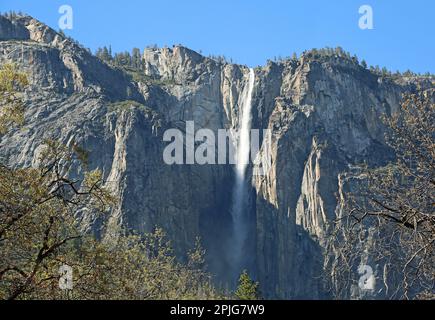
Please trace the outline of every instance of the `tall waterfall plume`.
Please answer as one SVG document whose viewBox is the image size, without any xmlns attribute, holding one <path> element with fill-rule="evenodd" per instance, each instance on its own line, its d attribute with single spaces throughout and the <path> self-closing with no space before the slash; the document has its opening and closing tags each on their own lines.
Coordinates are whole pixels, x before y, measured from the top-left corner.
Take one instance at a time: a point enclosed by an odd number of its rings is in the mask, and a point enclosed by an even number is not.
<svg viewBox="0 0 435 320">
<path fill-rule="evenodd" d="M 233 237 L 231 255 L 231 259 L 233 270 L 233 277 L 237 277 L 243 265 L 243 250 L 244 244 L 247 238 L 247 231 L 246 218 L 248 207 L 248 200 L 249 196 L 248 191 L 248 183 L 246 180 L 246 173 L 249 162 L 250 154 L 250 141 L 251 119 L 252 97 L 255 79 L 255 74 L 253 69 L 249 69 L 249 80 L 242 93 L 242 98 L 239 107 L 239 117 L 238 138 L 236 152 L 236 179 L 233 194 L 232 211 L 231 211 L 233 222 Z"/>
</svg>

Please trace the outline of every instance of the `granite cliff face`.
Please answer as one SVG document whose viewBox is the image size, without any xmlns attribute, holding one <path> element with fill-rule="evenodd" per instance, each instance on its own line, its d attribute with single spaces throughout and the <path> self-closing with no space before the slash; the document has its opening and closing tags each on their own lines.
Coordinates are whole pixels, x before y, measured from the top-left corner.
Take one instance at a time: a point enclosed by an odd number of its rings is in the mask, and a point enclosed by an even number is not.
<svg viewBox="0 0 435 320">
<path fill-rule="evenodd" d="M 167 128 L 185 129 L 185 121 L 194 120 L 195 129 L 206 128 L 214 130 L 237 127 L 241 94 L 248 80 L 249 68 L 242 66 L 215 61 L 181 46 L 158 49 L 145 49 L 143 56 L 145 81 L 134 81 L 125 72 L 111 67 L 80 46 L 32 18 L 25 16 L 12 18 L 0 17 L 0 63 L 13 62 L 28 74 L 31 85 L 24 94 L 27 107 L 25 127 L 0 138 L 0 156 L 13 166 L 30 166 L 35 164 L 44 138 L 58 139 L 68 144 L 74 141 L 90 152 L 88 169 L 101 168 L 109 186 L 119 198 L 119 206 L 105 218 L 98 218 L 84 211 L 78 214 L 84 228 L 104 238 L 114 236 L 124 227 L 145 233 L 157 226 L 165 228 L 182 260 L 182 253 L 193 247 L 196 237 L 200 236 L 207 253 L 207 264 L 220 283 L 228 280 L 227 270 L 231 263 L 226 253 L 231 246 L 231 194 L 234 181 L 233 165 L 166 165 L 162 158 L 164 148 L 163 133 Z M 272 167 L 265 176 L 251 176 L 250 209 L 245 263 L 260 281 L 265 298 L 328 298 L 321 279 L 324 262 L 328 228 L 338 211 L 337 195 L 342 189 L 341 176 L 350 166 L 364 162 L 374 166 L 381 165 L 394 156 L 384 143 L 385 129 L 380 117 L 397 111 L 402 92 L 434 84 L 414 79 L 386 80 L 363 68 L 350 59 L 332 55 L 326 57 L 307 52 L 297 60 L 289 60 L 256 68 L 251 127 L 272 129 Z M 73 170 L 80 178 L 82 169 L 78 163 Z"/>
</svg>

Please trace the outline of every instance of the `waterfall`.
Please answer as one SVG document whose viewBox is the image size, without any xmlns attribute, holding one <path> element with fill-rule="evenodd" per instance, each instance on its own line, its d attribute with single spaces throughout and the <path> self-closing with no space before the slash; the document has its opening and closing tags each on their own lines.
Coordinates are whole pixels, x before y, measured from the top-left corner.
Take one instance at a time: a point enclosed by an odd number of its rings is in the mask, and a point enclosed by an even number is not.
<svg viewBox="0 0 435 320">
<path fill-rule="evenodd" d="M 233 234 L 231 256 L 231 261 L 233 269 L 233 278 L 236 278 L 243 267 L 243 248 L 247 235 L 246 218 L 249 194 L 248 193 L 248 183 L 245 178 L 247 168 L 249 163 L 251 119 L 252 96 L 255 78 L 254 69 L 249 69 L 249 80 L 242 93 L 242 99 L 239 105 L 239 118 L 238 139 L 236 151 L 236 179 L 233 194 L 232 210 L 231 211 L 233 222 Z"/>
<path fill-rule="evenodd" d="M 247 89 L 245 88 L 241 106 L 241 122 L 239 119 L 239 138 L 237 148 L 236 168 L 237 180 L 240 180 L 240 182 L 244 182 L 245 175 L 247 166 L 249 162 L 250 142 L 251 117 L 252 97 L 252 93 L 254 85 L 255 77 L 254 70 L 250 68 L 249 73 L 249 79 Z M 240 184 L 244 186 L 244 183 Z"/>
</svg>

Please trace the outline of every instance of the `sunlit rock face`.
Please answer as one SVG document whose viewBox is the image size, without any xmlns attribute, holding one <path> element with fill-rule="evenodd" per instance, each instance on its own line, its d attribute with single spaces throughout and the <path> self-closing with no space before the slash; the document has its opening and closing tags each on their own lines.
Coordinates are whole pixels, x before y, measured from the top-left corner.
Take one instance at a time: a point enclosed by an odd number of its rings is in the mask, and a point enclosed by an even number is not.
<svg viewBox="0 0 435 320">
<path fill-rule="evenodd" d="M 93 232 L 103 239 L 116 236 L 123 228 L 147 233 L 157 226 L 165 229 L 180 259 L 193 247 L 196 237 L 201 237 L 210 271 L 216 275 L 216 282 L 231 288 L 227 272 L 232 262 L 227 253 L 231 246 L 231 206 L 235 177 L 234 165 L 166 165 L 162 156 L 167 143 L 163 141 L 163 133 L 170 128 L 184 130 L 186 121 L 194 121 L 196 129 L 205 128 L 213 130 L 238 127 L 241 95 L 249 79 L 248 67 L 213 60 L 181 46 L 145 49 L 143 55 L 143 81 L 135 81 L 125 73 L 106 64 L 81 47 L 30 16 L 12 18 L 0 17 L 0 63 L 13 62 L 28 74 L 30 85 L 24 96 L 27 106 L 25 126 L 0 138 L 0 157 L 14 167 L 35 165 L 44 139 L 58 139 L 67 144 L 78 143 L 89 152 L 88 169 L 101 168 L 109 186 L 119 198 L 119 205 L 108 215 L 101 217 L 85 211 L 78 214 L 84 229 Z M 366 70 L 350 59 L 335 56 L 321 57 L 306 53 L 297 60 L 287 60 L 255 68 L 255 81 L 252 93 L 251 128 L 272 129 L 271 168 L 264 176 L 253 176 L 249 166 L 246 173 L 249 185 L 247 204 L 249 211 L 247 225 L 248 238 L 243 251 L 245 264 L 260 282 L 265 298 L 329 298 L 323 286 L 323 266 L 330 222 L 335 219 L 338 205 L 337 194 L 341 192 L 340 175 L 352 165 L 367 163 L 372 166 L 382 165 L 394 157 L 384 142 L 385 128 L 380 117 L 397 111 L 402 93 L 433 84 L 417 79 L 386 80 Z M 73 169 L 76 176 L 82 177 L 83 167 L 77 162 Z M 120 104 L 128 100 L 136 103 Z"/>
</svg>

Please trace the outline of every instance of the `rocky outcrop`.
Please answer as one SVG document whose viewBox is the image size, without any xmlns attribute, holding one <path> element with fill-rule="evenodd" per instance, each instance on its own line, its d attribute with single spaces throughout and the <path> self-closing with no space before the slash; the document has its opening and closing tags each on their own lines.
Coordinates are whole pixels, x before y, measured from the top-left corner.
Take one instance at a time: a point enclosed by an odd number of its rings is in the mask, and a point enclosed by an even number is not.
<svg viewBox="0 0 435 320">
<path fill-rule="evenodd" d="M 248 79 L 248 68 L 212 60 L 184 47 L 144 49 L 144 81 L 134 81 L 124 72 L 106 64 L 80 46 L 32 18 L 26 17 L 0 17 L 0 63 L 15 62 L 27 73 L 31 84 L 24 95 L 27 107 L 25 128 L 11 132 L 0 139 L 0 156 L 13 166 L 29 166 L 35 163 L 39 148 L 45 138 L 58 139 L 68 143 L 78 143 L 89 152 L 89 169 L 101 168 L 109 186 L 119 198 L 119 206 L 106 217 L 97 217 L 85 212 L 80 215 L 84 227 L 104 238 L 115 236 L 122 227 L 146 233 L 156 226 L 163 227 L 169 235 L 180 258 L 193 246 L 196 237 L 200 236 L 207 251 L 207 262 L 217 281 L 226 283 L 229 260 L 226 252 L 231 246 L 231 197 L 234 175 L 232 165 L 166 165 L 162 158 L 164 146 L 163 132 L 171 127 L 184 130 L 186 121 L 194 121 L 196 129 L 207 128 L 214 130 L 237 127 L 241 94 Z M 351 165 L 366 162 L 371 165 L 381 165 L 393 157 L 384 140 L 385 129 L 380 117 L 397 111 L 402 92 L 421 86 L 434 86 L 430 81 L 418 83 L 415 79 L 388 80 L 366 70 L 350 59 L 333 55 L 325 57 L 306 53 L 300 59 L 268 64 L 255 69 L 256 79 L 253 98 L 252 127 L 272 129 L 272 166 L 264 176 L 252 176 L 249 223 L 249 240 L 246 245 L 247 265 L 259 280 L 266 298 L 328 298 L 321 281 L 329 223 L 336 217 L 337 199 L 341 175 Z M 75 174 L 80 177 L 83 169 L 76 163 Z"/>
</svg>

